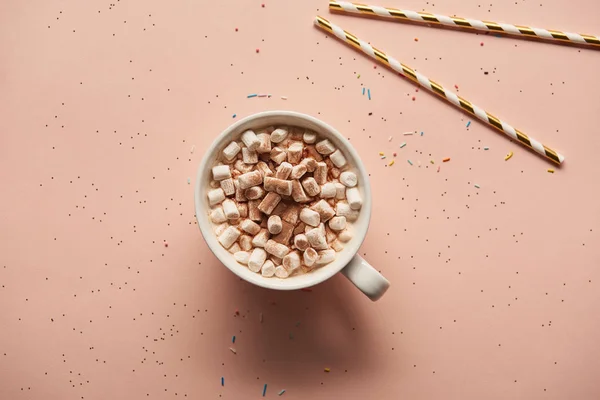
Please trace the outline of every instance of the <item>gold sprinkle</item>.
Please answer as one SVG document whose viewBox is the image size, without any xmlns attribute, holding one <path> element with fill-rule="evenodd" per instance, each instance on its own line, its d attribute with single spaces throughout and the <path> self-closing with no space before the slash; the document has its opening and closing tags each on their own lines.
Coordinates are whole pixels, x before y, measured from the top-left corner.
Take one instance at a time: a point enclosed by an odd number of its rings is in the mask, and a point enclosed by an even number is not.
<svg viewBox="0 0 600 400">
<path fill-rule="evenodd" d="M 388 166 L 390 166 L 394 165 L 395 161 L 393 160 L 389 162 Z"/>
<path fill-rule="evenodd" d="M 554 169 L 548 169 L 547 172 L 550 173 L 554 173 L 555 172 Z"/>
<path fill-rule="evenodd" d="M 383 152 L 379 152 L 380 157 L 381 156 L 384 156 L 384 153 Z"/>
<path fill-rule="evenodd" d="M 325 368 L 324 371 L 326 372 L 330 372 L 330 368 Z"/>
<path fill-rule="evenodd" d="M 513 152 L 512 151 L 508 153 L 505 157 L 505 161 L 509 160 L 513 155 Z"/>
</svg>

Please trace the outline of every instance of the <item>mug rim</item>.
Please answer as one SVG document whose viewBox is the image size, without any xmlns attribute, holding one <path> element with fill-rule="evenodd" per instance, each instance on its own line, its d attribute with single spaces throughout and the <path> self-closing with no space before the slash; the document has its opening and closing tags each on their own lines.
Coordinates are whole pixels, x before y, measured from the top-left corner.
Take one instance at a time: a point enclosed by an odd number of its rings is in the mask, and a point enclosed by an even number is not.
<svg viewBox="0 0 600 400">
<path fill-rule="evenodd" d="M 204 154 L 197 171 L 194 192 L 195 214 L 201 234 L 210 249 L 220 262 L 239 277 L 253 284 L 266 288 L 280 290 L 296 290 L 316 285 L 330 278 L 344 268 L 357 253 L 367 233 L 371 215 L 371 192 L 368 176 L 364 164 L 357 152 L 347 139 L 334 128 L 321 120 L 306 114 L 293 111 L 274 110 L 256 113 L 248 116 L 230 125 L 215 138 Z M 253 272 L 236 261 L 228 250 L 221 246 L 217 239 L 217 235 L 213 231 L 213 224 L 210 220 L 208 212 L 211 208 L 206 199 L 208 184 L 204 178 L 206 171 L 210 171 L 220 149 L 225 146 L 233 133 L 241 134 L 244 129 L 257 129 L 243 127 L 257 120 L 279 117 L 284 118 L 290 117 L 300 119 L 320 128 L 317 133 L 327 137 L 334 137 L 337 145 L 342 144 L 344 154 L 353 161 L 353 169 L 359 176 L 359 184 L 363 201 L 359 217 L 361 224 L 353 223 L 353 237 L 332 263 L 308 273 L 294 276 L 284 279 L 273 277 L 267 278 L 258 273 Z"/>
</svg>

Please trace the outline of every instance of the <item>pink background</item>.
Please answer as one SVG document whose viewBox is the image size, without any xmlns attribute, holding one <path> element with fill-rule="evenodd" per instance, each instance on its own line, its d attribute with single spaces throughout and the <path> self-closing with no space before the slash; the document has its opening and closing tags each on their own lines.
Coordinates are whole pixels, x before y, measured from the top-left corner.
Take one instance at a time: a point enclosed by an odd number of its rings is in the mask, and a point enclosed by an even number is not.
<svg viewBox="0 0 600 400">
<path fill-rule="evenodd" d="M 259 399 L 266 382 L 268 399 L 284 388 L 288 399 L 599 399 L 600 208 L 597 116 L 600 112 L 600 51 L 502 38 L 328 14 L 326 1 L 247 1 L 94 0 L 4 1 L 0 5 L 0 244 L 0 399 Z M 361 251 L 393 284 L 383 300 L 372 304 L 339 275 L 309 292 L 274 292 L 248 285 L 221 266 L 203 242 L 194 218 L 192 182 L 200 159 L 213 138 L 237 118 L 270 109 L 292 109 L 319 117 L 350 137 L 370 171 L 375 205 L 370 231 Z M 311 26 L 319 13 L 450 88 L 458 84 L 460 94 L 564 154 L 567 162 L 559 169 L 477 121 L 465 128 L 471 118 L 381 67 Z M 596 1 L 522 0 L 484 3 L 473 0 L 407 1 L 390 6 L 597 34 L 600 3 Z M 263 92 L 274 97 L 247 99 L 246 94 Z M 424 136 L 401 136 L 409 130 L 424 131 Z M 361 95 L 362 87 L 371 88 L 372 101 Z M 435 172 L 443 157 L 452 158 Z M 385 166 L 398 152 L 395 166 Z"/>
</svg>

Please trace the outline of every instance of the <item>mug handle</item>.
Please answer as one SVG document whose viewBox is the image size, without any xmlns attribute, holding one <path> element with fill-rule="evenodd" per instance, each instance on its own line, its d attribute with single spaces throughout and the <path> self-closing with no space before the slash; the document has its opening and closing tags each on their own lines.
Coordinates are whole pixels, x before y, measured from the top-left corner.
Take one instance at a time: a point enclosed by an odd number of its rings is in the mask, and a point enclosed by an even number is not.
<svg viewBox="0 0 600 400">
<path fill-rule="evenodd" d="M 384 277 L 364 259 L 357 254 L 350 261 L 340 272 L 347 278 L 362 292 L 373 301 L 377 301 L 386 292 L 390 285 L 389 281 Z"/>
</svg>

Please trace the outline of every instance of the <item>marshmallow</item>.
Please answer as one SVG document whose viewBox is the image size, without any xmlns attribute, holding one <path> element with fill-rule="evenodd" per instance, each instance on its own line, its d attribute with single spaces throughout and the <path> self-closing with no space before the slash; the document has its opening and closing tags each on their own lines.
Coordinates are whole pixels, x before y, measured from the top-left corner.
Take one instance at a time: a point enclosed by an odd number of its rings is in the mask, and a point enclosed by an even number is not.
<svg viewBox="0 0 600 400">
<path fill-rule="evenodd" d="M 235 241 L 237 240 L 241 233 L 238 229 L 232 226 L 230 226 L 222 232 L 218 239 L 219 243 L 221 243 L 221 245 L 227 249 L 232 246 Z"/>
<path fill-rule="evenodd" d="M 316 265 L 318 266 L 322 266 L 330 263 L 335 260 L 336 256 L 336 251 L 332 249 L 329 249 L 318 252 L 319 256 L 317 260 L 316 261 Z"/>
<path fill-rule="evenodd" d="M 219 188 L 220 186 L 220 182 L 213 180 L 211 180 L 211 182 L 209 184 L 211 188 Z"/>
<path fill-rule="evenodd" d="M 292 164 L 298 164 L 300 161 L 302 157 L 303 151 L 303 146 L 302 142 L 294 142 L 288 147 L 287 156 L 288 162 Z"/>
<path fill-rule="evenodd" d="M 213 179 L 217 181 L 221 181 L 225 179 L 231 178 L 231 173 L 230 166 L 228 165 L 217 165 L 212 168 Z"/>
<path fill-rule="evenodd" d="M 344 167 L 347 163 L 347 161 L 345 157 L 342 152 L 338 149 L 329 156 L 331 161 L 336 167 L 340 168 Z"/>
<path fill-rule="evenodd" d="M 317 136 L 318 135 L 314 132 L 306 130 L 303 136 L 303 138 L 304 142 L 308 144 L 312 144 L 316 142 Z"/>
<path fill-rule="evenodd" d="M 225 199 L 222 204 L 223 206 L 224 215 L 225 213 L 226 218 L 230 220 L 240 218 L 240 214 L 236 204 L 235 202 L 229 199 Z"/>
<path fill-rule="evenodd" d="M 298 249 L 303 251 L 307 249 L 309 247 L 309 243 L 307 237 L 303 234 L 299 234 L 294 237 L 294 246 Z"/>
<path fill-rule="evenodd" d="M 338 234 L 338 239 L 343 242 L 347 242 L 351 240 L 353 235 L 349 229 L 345 229 L 344 231 L 340 232 L 339 236 Z"/>
<path fill-rule="evenodd" d="M 251 130 L 246 130 L 248 131 L 243 132 L 241 136 L 241 139 L 244 144 L 249 150 L 254 151 L 258 148 L 261 142 L 260 141 L 255 133 Z"/>
<path fill-rule="evenodd" d="M 263 277 L 270 277 L 274 276 L 275 272 L 275 268 L 276 268 L 274 264 L 271 260 L 266 260 L 261 269 L 261 273 Z"/>
<path fill-rule="evenodd" d="M 268 231 L 272 234 L 279 234 L 282 230 L 282 221 L 280 217 L 276 215 L 273 215 L 269 217 L 268 222 Z"/>
<path fill-rule="evenodd" d="M 312 173 L 316 169 L 317 163 L 318 162 L 314 159 L 310 157 L 306 157 L 301 161 L 299 165 L 303 165 L 306 167 L 307 171 L 308 172 Z"/>
<path fill-rule="evenodd" d="M 318 254 L 316 250 L 312 248 L 308 248 L 304 251 L 303 256 L 303 261 L 305 265 L 309 267 L 313 266 L 316 261 L 318 258 Z"/>
<path fill-rule="evenodd" d="M 251 200 L 255 200 L 259 199 L 263 197 L 265 193 L 265 190 L 260 186 L 254 186 L 245 190 L 244 194 L 247 199 Z"/>
<path fill-rule="evenodd" d="M 252 241 L 252 245 L 256 247 L 265 247 L 265 246 L 269 239 L 270 235 L 267 229 L 261 229 L 259 233 L 253 237 Z"/>
<path fill-rule="evenodd" d="M 282 265 L 282 258 L 274 257 L 276 256 L 271 256 L 270 259 L 276 267 Z"/>
<path fill-rule="evenodd" d="M 290 175 L 292 171 L 293 167 L 290 163 L 286 162 L 282 162 L 279 166 L 276 171 L 275 178 L 281 179 L 283 180 L 287 180 Z"/>
<path fill-rule="evenodd" d="M 332 178 L 336 179 L 339 178 L 339 177 L 341 173 L 340 169 L 336 168 L 337 167 L 333 167 L 331 168 L 330 168 L 329 172 Z"/>
<path fill-rule="evenodd" d="M 320 217 L 319 213 L 309 208 L 303 208 L 300 212 L 300 220 L 308 225 L 315 227 L 319 225 L 320 221 Z"/>
<path fill-rule="evenodd" d="M 271 238 L 275 241 L 282 244 L 287 245 L 289 244 L 294 229 L 294 225 L 282 220 L 282 228 L 281 232 Z"/>
<path fill-rule="evenodd" d="M 262 219 L 262 214 L 258 207 L 259 206 L 261 201 L 259 200 L 250 200 L 248 203 L 248 216 L 251 220 L 260 222 Z"/>
<path fill-rule="evenodd" d="M 307 171 L 307 167 L 305 165 L 299 164 L 292 168 L 291 174 L 290 174 L 289 178 L 294 180 L 297 179 L 301 178 Z"/>
<path fill-rule="evenodd" d="M 248 262 L 248 267 L 251 271 L 255 272 L 259 272 L 267 258 L 267 254 L 264 249 L 260 248 L 255 248 L 250 255 Z"/>
<path fill-rule="evenodd" d="M 270 153 L 270 159 L 274 162 L 278 164 L 282 163 L 286 159 L 287 155 L 287 153 L 282 149 L 278 147 L 273 147 Z"/>
<path fill-rule="evenodd" d="M 261 229 L 260 225 L 249 219 L 244 219 L 240 224 L 240 228 L 244 231 L 252 235 L 256 235 L 257 234 L 261 231 Z"/>
<path fill-rule="evenodd" d="M 264 189 L 270 192 L 275 192 L 279 194 L 288 196 L 292 194 L 292 181 L 289 181 L 281 179 L 269 177 L 264 177 Z"/>
<path fill-rule="evenodd" d="M 271 149 L 271 145 L 270 134 L 266 133 L 258 133 L 257 136 L 259 140 L 259 145 L 256 149 L 256 152 L 260 154 L 270 153 Z"/>
<path fill-rule="evenodd" d="M 357 187 L 353 187 L 346 190 L 346 197 L 351 209 L 355 210 L 359 210 L 362 206 L 362 198 L 358 188 Z"/>
<path fill-rule="evenodd" d="M 271 213 L 271 215 L 277 215 L 281 217 L 281 216 L 288 206 L 286 202 L 280 201 Z"/>
<path fill-rule="evenodd" d="M 283 128 L 277 128 L 271 133 L 270 138 L 271 142 L 276 143 L 280 143 L 282 142 L 287 138 L 288 134 L 288 130 L 287 130 Z"/>
<path fill-rule="evenodd" d="M 322 185 L 326 183 L 327 179 L 327 164 L 324 162 L 318 162 L 316 168 L 314 172 L 314 178 L 318 184 Z"/>
<path fill-rule="evenodd" d="M 241 172 L 243 174 L 247 173 L 253 170 L 254 166 L 252 165 L 246 164 L 240 159 L 239 159 L 235 161 L 234 166 L 235 170 L 237 170 Z"/>
<path fill-rule="evenodd" d="M 337 252 L 341 252 L 344 248 L 344 245 L 338 238 L 330 243 L 330 247 Z"/>
<path fill-rule="evenodd" d="M 228 161 L 232 161 L 234 159 L 241 149 L 239 145 L 235 142 L 233 140 L 229 145 L 225 147 L 225 148 L 222 152 L 223 157 Z"/>
<path fill-rule="evenodd" d="M 311 246 L 312 247 L 319 250 L 324 250 L 328 248 L 326 238 L 324 233 L 320 228 L 315 228 L 310 230 L 305 234 Z"/>
<path fill-rule="evenodd" d="M 327 242 L 330 243 L 337 239 L 337 236 L 335 232 L 328 227 L 325 227 L 325 233 Z"/>
<path fill-rule="evenodd" d="M 210 211 L 210 218 L 213 223 L 218 224 L 227 221 L 227 218 L 224 213 L 223 208 L 219 206 L 219 207 L 216 208 Z"/>
<path fill-rule="evenodd" d="M 248 235 L 241 235 L 239 239 L 239 243 L 241 250 L 246 251 L 251 250 L 253 246 L 252 245 L 252 237 Z"/>
<path fill-rule="evenodd" d="M 241 251 L 241 248 L 238 243 L 235 243 L 228 249 L 229 253 L 234 254 L 239 251 Z"/>
<path fill-rule="evenodd" d="M 246 251 L 239 251 L 235 253 L 234 254 L 234 258 L 238 263 L 242 264 L 247 265 L 249 260 L 250 255 L 251 254 Z"/>
<path fill-rule="evenodd" d="M 328 182 L 321 186 L 320 193 L 320 197 L 323 198 L 332 198 L 336 197 L 337 190 L 334 182 Z"/>
<path fill-rule="evenodd" d="M 225 198 L 225 194 L 223 190 L 224 189 L 219 188 L 218 189 L 214 189 L 209 191 L 207 195 L 208 197 L 209 203 L 211 206 L 214 205 L 221 203 Z"/>
<path fill-rule="evenodd" d="M 291 194 L 294 201 L 298 203 L 303 203 L 308 201 L 309 199 L 306 195 L 306 194 L 302 186 L 298 180 L 293 180 L 292 183 L 292 192 Z"/>
<path fill-rule="evenodd" d="M 259 161 L 256 166 L 257 167 L 256 169 L 263 175 L 263 179 L 266 176 L 273 176 L 274 174 L 273 172 L 265 162 L 261 161 Z"/>
<path fill-rule="evenodd" d="M 317 162 L 319 162 L 323 161 L 323 157 L 316 149 L 314 145 L 307 145 L 309 146 L 305 146 L 306 152 L 306 157 L 312 158 L 313 159 Z"/>
<path fill-rule="evenodd" d="M 305 128 L 297 127 L 291 127 L 290 129 L 291 133 L 290 138 L 294 140 L 302 140 L 304 132 L 305 132 Z"/>
<path fill-rule="evenodd" d="M 315 204 L 311 207 L 311 209 L 319 213 L 322 222 L 325 222 L 331 218 L 335 215 L 335 211 L 325 200 L 321 200 Z"/>
<path fill-rule="evenodd" d="M 241 218 L 247 218 L 248 216 L 248 207 L 247 203 L 237 203 L 237 205 L 240 215 Z"/>
<path fill-rule="evenodd" d="M 275 275 L 276 277 L 284 279 L 288 277 L 289 275 L 289 274 L 286 269 L 282 266 L 280 265 L 275 268 Z"/>
<path fill-rule="evenodd" d="M 281 200 L 281 196 L 280 195 L 273 192 L 269 192 L 263 199 L 258 206 L 258 209 L 264 213 L 268 215 L 272 214 L 271 213 L 277 205 Z"/>
<path fill-rule="evenodd" d="M 358 182 L 357 177 L 355 173 L 350 171 L 346 171 L 341 173 L 340 178 L 340 182 L 347 187 L 352 187 L 356 186 Z"/>
<path fill-rule="evenodd" d="M 220 236 L 230 225 L 229 224 L 225 222 L 226 223 L 222 223 L 214 227 L 214 231 L 216 236 Z"/>
<path fill-rule="evenodd" d="M 263 178 L 259 171 L 252 171 L 243 174 L 239 176 L 238 181 L 239 187 L 242 189 L 246 189 L 250 187 L 259 185 L 263 182 Z"/>
<path fill-rule="evenodd" d="M 235 192 L 235 200 L 239 202 L 243 202 L 247 201 L 247 199 L 244 194 L 244 189 L 241 189 L 239 185 L 239 180 L 237 179 L 234 180 Z"/>
<path fill-rule="evenodd" d="M 336 149 L 332 143 L 328 140 L 326 139 L 317 143 L 316 143 L 315 147 L 318 152 L 323 155 L 328 155 L 333 153 Z"/>
<path fill-rule="evenodd" d="M 250 150 L 247 148 L 243 148 L 242 150 L 243 162 L 246 164 L 254 164 L 258 163 L 258 153 L 255 151 Z"/>
<path fill-rule="evenodd" d="M 296 235 L 304 233 L 306 225 L 304 222 L 298 222 L 293 231 L 293 234 Z"/>
<path fill-rule="evenodd" d="M 301 266 L 301 262 L 299 253 L 295 251 L 290 253 L 283 257 L 282 264 L 286 270 L 291 273 L 293 271 Z"/>
<path fill-rule="evenodd" d="M 346 225 L 346 218 L 343 216 L 337 216 L 332 218 L 331 218 L 328 223 L 330 229 L 334 230 L 335 231 L 341 231 L 345 229 Z"/>
<path fill-rule="evenodd" d="M 339 182 L 335 182 L 336 192 L 335 199 L 338 200 L 342 200 L 346 198 L 345 191 L 346 191 L 346 187 L 342 184 Z"/>
<path fill-rule="evenodd" d="M 282 212 L 280 216 L 282 220 L 294 225 L 297 223 L 301 206 L 297 204 L 293 203 L 290 203 L 283 212 Z"/>
<path fill-rule="evenodd" d="M 221 181 L 220 180 L 220 185 L 223 190 L 225 195 L 228 196 L 233 195 L 235 192 L 235 187 L 234 182 L 232 178 L 228 178 Z"/>
<path fill-rule="evenodd" d="M 286 245 L 279 243 L 273 240 L 268 240 L 265 245 L 264 247 L 267 252 L 277 257 L 282 258 L 290 252 L 290 249 Z"/>
<path fill-rule="evenodd" d="M 309 196 L 315 196 L 320 193 L 320 187 L 319 185 L 313 177 L 307 177 L 309 178 L 305 178 L 302 182 L 302 185 L 306 192 Z"/>
<path fill-rule="evenodd" d="M 356 210 L 351 209 L 350 205 L 346 202 L 342 201 L 338 201 L 336 205 L 336 215 L 339 216 L 345 216 L 347 221 L 351 222 L 355 221 L 358 217 L 360 213 Z"/>
</svg>

